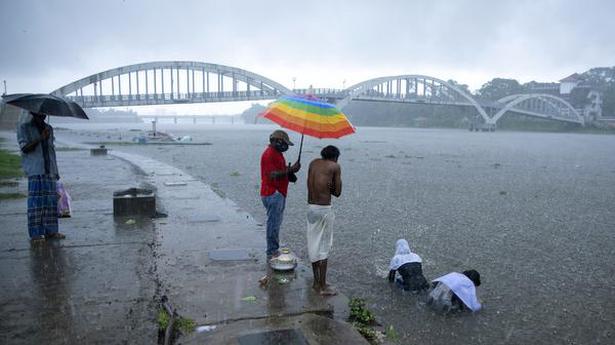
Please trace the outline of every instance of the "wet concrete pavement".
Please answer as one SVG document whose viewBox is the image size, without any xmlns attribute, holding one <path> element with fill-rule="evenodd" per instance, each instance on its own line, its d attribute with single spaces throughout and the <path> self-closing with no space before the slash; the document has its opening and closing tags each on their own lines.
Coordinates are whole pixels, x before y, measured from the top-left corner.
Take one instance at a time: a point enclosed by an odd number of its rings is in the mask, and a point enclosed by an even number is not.
<svg viewBox="0 0 615 345">
<path fill-rule="evenodd" d="M 31 249 L 27 238 L 25 199 L 3 202 L 0 211 L 5 238 L 0 247 L 0 276 L 5 277 L 0 284 L 3 294 L 0 300 L 0 340 L 12 344 L 46 343 L 50 344 L 109 343 L 151 344 L 157 341 L 157 299 L 164 294 L 180 315 L 193 319 L 198 325 L 217 325 L 212 332 L 191 335 L 185 339 L 195 343 L 204 339 L 213 343 L 238 341 L 243 336 L 290 327 L 306 338 L 309 344 L 360 343 L 365 341 L 348 324 L 341 322 L 347 315 L 347 299 L 343 296 L 324 299 L 310 290 L 311 272 L 302 265 L 291 275 L 273 275 L 267 288 L 259 288 L 258 279 L 266 273 L 263 227 L 229 200 L 221 198 L 206 185 L 177 169 L 148 158 L 115 151 L 108 156 L 91 156 L 84 145 L 64 142 L 57 144 L 59 165 L 63 180 L 73 199 L 73 218 L 61 219 L 60 229 L 68 238 Z M 135 224 L 127 224 L 125 219 L 114 219 L 112 212 L 112 192 L 136 186 L 146 186 L 157 190 L 159 210 L 169 216 L 165 218 L 137 220 Z M 26 187 L 23 181 L 19 188 L 25 193 Z M 2 133 L 11 140 L 11 133 Z"/>
<path fill-rule="evenodd" d="M 0 344 L 112 344 L 128 343 L 149 344 L 156 343 L 157 331 L 153 314 L 156 284 L 152 277 L 152 247 L 155 235 L 153 222 L 147 220 L 131 226 L 114 222 L 111 196 L 114 191 L 142 183 L 142 178 L 126 163 L 114 157 L 90 157 L 88 151 L 59 151 L 58 158 L 62 178 L 73 199 L 72 206 L 74 217 L 60 219 L 60 231 L 67 235 L 67 239 L 60 241 L 49 241 L 45 244 L 32 247 L 28 240 L 26 216 L 26 199 L 0 201 L 0 215 L 3 239 L 0 243 L 0 332 Z M 18 188 L 22 193 L 27 194 L 27 181 L 23 180 Z"/>
</svg>

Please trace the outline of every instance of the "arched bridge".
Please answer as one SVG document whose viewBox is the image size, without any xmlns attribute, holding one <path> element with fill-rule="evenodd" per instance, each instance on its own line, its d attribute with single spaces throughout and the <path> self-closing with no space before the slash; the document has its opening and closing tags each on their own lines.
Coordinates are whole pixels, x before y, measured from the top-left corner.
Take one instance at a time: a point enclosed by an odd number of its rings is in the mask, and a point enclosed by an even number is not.
<svg viewBox="0 0 615 345">
<path fill-rule="evenodd" d="M 273 99 L 292 92 L 284 86 L 265 77 L 239 68 L 216 64 L 187 61 L 164 61 L 130 65 L 112 69 L 86 77 L 59 88 L 51 93 L 75 101 L 85 107 L 104 107 L 218 102 Z"/>
<path fill-rule="evenodd" d="M 297 94 L 311 93 L 343 108 L 352 100 L 469 106 L 475 108 L 481 122 L 490 128 L 494 128 L 498 120 L 505 114 L 509 112 L 547 119 L 584 124 L 584 120 L 577 110 L 564 100 L 556 96 L 545 94 L 522 94 L 507 96 L 495 102 L 486 103 L 477 101 L 474 97 L 456 85 L 437 78 L 424 75 L 412 74 L 374 78 L 351 86 L 346 89 L 328 89 L 292 90 L 266 77 L 243 69 L 217 64 L 189 61 L 163 61 L 130 65 L 112 69 L 89 76 L 66 85 L 51 93 L 75 101 L 85 107 L 103 107 L 221 102 L 274 99 L 284 94 Z"/>
<path fill-rule="evenodd" d="M 490 124 L 496 124 L 498 120 L 508 112 L 512 112 L 540 118 L 580 124 L 584 126 L 584 118 L 569 102 L 559 97 L 548 94 L 516 94 L 500 98 L 494 106 L 499 110 L 486 122 Z"/>
</svg>

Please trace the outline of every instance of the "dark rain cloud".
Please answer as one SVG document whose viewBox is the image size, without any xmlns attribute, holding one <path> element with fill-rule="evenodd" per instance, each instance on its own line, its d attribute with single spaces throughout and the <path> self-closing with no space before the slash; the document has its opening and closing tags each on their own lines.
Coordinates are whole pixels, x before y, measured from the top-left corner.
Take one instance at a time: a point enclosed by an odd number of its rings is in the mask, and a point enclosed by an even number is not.
<svg viewBox="0 0 615 345">
<path fill-rule="evenodd" d="M 86 75 L 122 65 L 155 60 L 194 60 L 220 63 L 249 69 L 288 84 L 291 76 L 297 76 L 298 80 L 322 85 L 335 80 L 348 79 L 349 83 L 389 73 L 431 73 L 443 78 L 455 78 L 474 85 L 495 76 L 549 80 L 594 66 L 615 64 L 615 46 L 612 42 L 615 24 L 609 17 L 615 12 L 615 1 L 377 1 L 150 1 L 37 1 L 20 1 L 0 1 L 0 79 L 6 79 L 15 91 L 48 91 Z"/>
</svg>

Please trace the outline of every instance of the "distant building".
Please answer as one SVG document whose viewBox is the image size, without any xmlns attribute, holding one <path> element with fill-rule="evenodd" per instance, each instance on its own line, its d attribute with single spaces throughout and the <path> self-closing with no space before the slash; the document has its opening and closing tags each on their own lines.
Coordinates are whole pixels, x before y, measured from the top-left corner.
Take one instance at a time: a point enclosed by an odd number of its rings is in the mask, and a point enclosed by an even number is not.
<svg viewBox="0 0 615 345">
<path fill-rule="evenodd" d="M 524 85 L 529 93 L 541 93 L 546 94 L 559 95 L 560 91 L 560 83 L 547 83 L 531 81 Z"/>
<path fill-rule="evenodd" d="M 560 92 L 559 90 L 560 95 L 566 95 L 570 94 L 572 90 L 584 80 L 578 73 L 574 73 L 565 78 L 560 80 Z"/>
<path fill-rule="evenodd" d="M 553 95 L 562 98 L 568 102 L 581 114 L 585 117 L 586 121 L 592 122 L 601 119 L 602 115 L 602 93 L 591 86 L 590 82 L 583 76 L 577 73 L 574 73 L 562 79 L 559 83 L 541 82 L 532 81 L 523 85 L 526 93 L 547 94 Z"/>
</svg>

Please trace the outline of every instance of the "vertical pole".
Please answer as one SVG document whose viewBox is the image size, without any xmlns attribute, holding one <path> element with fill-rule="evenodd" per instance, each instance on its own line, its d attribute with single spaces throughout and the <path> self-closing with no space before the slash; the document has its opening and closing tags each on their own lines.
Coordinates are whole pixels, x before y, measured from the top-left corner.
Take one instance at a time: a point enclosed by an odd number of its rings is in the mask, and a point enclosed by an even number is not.
<svg viewBox="0 0 615 345">
<path fill-rule="evenodd" d="M 157 83 L 156 68 L 154 68 L 153 71 L 153 78 L 154 84 L 153 82 L 154 90 L 154 99 L 157 99 Z"/>
<path fill-rule="evenodd" d="M 209 77 L 209 73 L 208 71 L 206 76 L 207 78 L 207 92 L 208 94 L 210 90 L 209 79 L 210 81 Z"/>
<path fill-rule="evenodd" d="M 186 87 L 187 85 L 186 92 L 189 99 L 190 97 L 190 81 L 189 74 L 189 70 L 187 67 L 186 72 Z"/>
<path fill-rule="evenodd" d="M 164 100 L 165 97 L 164 92 L 164 70 L 162 67 L 160 72 L 161 76 L 161 89 L 162 99 Z"/>
<path fill-rule="evenodd" d="M 146 94 L 145 98 L 148 99 L 149 99 L 148 84 L 148 70 L 145 70 L 145 96 Z"/>
<path fill-rule="evenodd" d="M 217 77 L 218 83 L 218 97 L 222 96 L 221 95 L 220 86 L 220 72 L 218 72 L 218 79 Z"/>
<path fill-rule="evenodd" d="M 120 101 L 122 98 L 121 81 L 121 75 L 118 75 L 118 93 L 120 97 Z"/>
<path fill-rule="evenodd" d="M 405 80 L 406 84 L 406 88 L 405 97 L 407 98 L 409 94 L 409 78 L 406 78 Z"/>
<path fill-rule="evenodd" d="M 182 97 L 180 95 L 180 71 L 179 66 L 176 70 L 177 81 L 177 92 L 178 98 Z"/>
<path fill-rule="evenodd" d="M 115 99 L 115 86 L 114 77 L 111 77 L 111 84 L 112 92 L 111 96 L 112 94 L 112 99 Z"/>
<path fill-rule="evenodd" d="M 195 72 L 194 67 L 191 72 L 192 72 L 192 97 L 194 97 L 195 90 L 195 86 L 194 83 L 195 85 L 194 79 L 195 81 Z"/>
<path fill-rule="evenodd" d="M 132 98 L 131 85 L 131 78 L 132 80 L 131 75 L 133 73 L 129 72 L 128 75 L 128 81 L 129 91 L 128 89 L 129 93 L 129 100 L 133 99 Z"/>
<path fill-rule="evenodd" d="M 203 87 L 202 86 L 203 93 L 203 97 L 202 97 L 204 100 L 206 90 L 205 79 L 205 70 L 203 66 L 202 71 L 202 81 Z"/>
<path fill-rule="evenodd" d="M 234 72 L 233 71 L 231 76 L 232 82 L 232 88 L 233 96 L 236 96 L 236 81 Z"/>
<path fill-rule="evenodd" d="M 173 69 L 171 66 L 170 71 L 170 82 L 171 84 L 170 97 L 171 95 L 170 99 L 173 99 L 174 95 L 174 84 L 173 73 Z"/>
<path fill-rule="evenodd" d="M 137 99 L 140 99 L 140 95 L 139 80 L 139 71 L 136 71 L 136 87 Z"/>
</svg>

